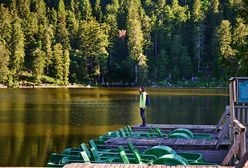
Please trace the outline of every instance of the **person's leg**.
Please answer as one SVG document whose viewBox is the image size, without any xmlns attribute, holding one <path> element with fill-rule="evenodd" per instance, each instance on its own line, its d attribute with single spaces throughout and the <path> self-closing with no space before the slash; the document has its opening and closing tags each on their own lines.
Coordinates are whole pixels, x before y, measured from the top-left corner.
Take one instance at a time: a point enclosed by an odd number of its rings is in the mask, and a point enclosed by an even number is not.
<svg viewBox="0 0 248 168">
<path fill-rule="evenodd" d="M 142 126 L 145 126 L 146 122 L 145 124 L 145 110 L 142 108 L 140 108 L 140 113 L 142 120 Z"/>
</svg>

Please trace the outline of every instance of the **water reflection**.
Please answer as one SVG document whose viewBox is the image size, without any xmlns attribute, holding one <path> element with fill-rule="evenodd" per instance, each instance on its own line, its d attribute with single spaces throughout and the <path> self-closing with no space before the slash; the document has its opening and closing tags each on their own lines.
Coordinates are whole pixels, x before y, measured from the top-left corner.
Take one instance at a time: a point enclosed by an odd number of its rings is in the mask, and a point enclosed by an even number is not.
<svg viewBox="0 0 248 168">
<path fill-rule="evenodd" d="M 138 103 L 138 93 L 136 89 L 105 88 L 107 89 L 0 89 L 0 151 L 1 155 L 0 160 L 0 166 L 44 166 L 48 158 L 52 152 L 60 152 L 66 147 L 76 147 L 82 142 L 87 142 L 88 139 L 96 137 L 110 130 L 114 130 L 130 123 L 130 125 L 140 123 Z M 227 95 L 227 90 L 223 89 L 148 89 L 148 92 L 151 96 L 151 106 L 146 112 L 148 123 L 208 124 L 216 124 L 224 110 L 228 100 Z"/>
</svg>

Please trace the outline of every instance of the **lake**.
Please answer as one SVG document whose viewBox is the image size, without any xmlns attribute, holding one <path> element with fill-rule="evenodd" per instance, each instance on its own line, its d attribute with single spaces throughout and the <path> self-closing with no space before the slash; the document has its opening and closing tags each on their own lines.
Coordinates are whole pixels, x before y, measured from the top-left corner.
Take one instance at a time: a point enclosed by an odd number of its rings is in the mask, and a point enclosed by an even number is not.
<svg viewBox="0 0 248 168">
<path fill-rule="evenodd" d="M 53 89 L 40 89 L 0 89 L 0 166 L 45 166 L 52 152 L 61 153 L 65 147 L 79 147 L 80 143 L 84 142 L 103 134 L 108 131 L 117 129 L 127 125 L 140 124 L 141 120 L 139 114 L 139 94 L 137 88 L 77 88 L 69 89 L 65 88 Z M 151 105 L 146 111 L 147 123 L 162 124 L 217 124 L 228 103 L 228 89 L 170 89 L 152 88 L 147 91 L 151 98 Z"/>
</svg>

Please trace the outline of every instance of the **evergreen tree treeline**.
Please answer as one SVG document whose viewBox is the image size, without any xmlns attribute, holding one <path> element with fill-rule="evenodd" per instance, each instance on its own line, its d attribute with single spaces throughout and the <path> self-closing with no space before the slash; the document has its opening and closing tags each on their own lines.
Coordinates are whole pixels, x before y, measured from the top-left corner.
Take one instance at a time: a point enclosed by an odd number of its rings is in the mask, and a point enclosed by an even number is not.
<svg viewBox="0 0 248 168">
<path fill-rule="evenodd" d="M 247 14 L 248 4 L 245 0 L 236 1 L 230 0 L 225 1 L 217 0 L 194 0 L 190 1 L 174 0 L 112 0 L 108 1 L 100 0 L 60 0 L 56 1 L 46 0 L 1 0 L 0 5 L 0 83 L 13 87 L 17 86 L 25 80 L 36 84 L 47 83 L 53 83 L 66 86 L 70 83 L 95 83 L 114 82 L 142 84 L 151 82 L 191 80 L 192 77 L 196 76 L 210 80 L 226 79 L 231 76 L 248 76 L 248 18 Z"/>
</svg>

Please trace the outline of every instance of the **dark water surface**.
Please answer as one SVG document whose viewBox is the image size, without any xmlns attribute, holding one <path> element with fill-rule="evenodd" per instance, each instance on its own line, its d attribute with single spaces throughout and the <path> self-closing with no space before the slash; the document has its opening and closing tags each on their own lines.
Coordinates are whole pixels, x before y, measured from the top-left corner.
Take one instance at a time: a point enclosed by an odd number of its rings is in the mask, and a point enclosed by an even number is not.
<svg viewBox="0 0 248 168">
<path fill-rule="evenodd" d="M 81 142 L 87 142 L 88 139 L 96 137 L 108 131 L 117 129 L 128 124 L 137 124 L 141 122 L 139 115 L 138 100 L 138 94 L 137 89 L 110 88 L 96 89 L 0 89 L 0 166 L 44 166 L 52 152 L 56 152 L 60 153 L 65 147 L 78 147 Z M 227 89 L 148 89 L 151 99 L 151 105 L 146 113 L 148 123 L 165 124 L 216 124 L 224 111 L 228 100 Z"/>
</svg>

